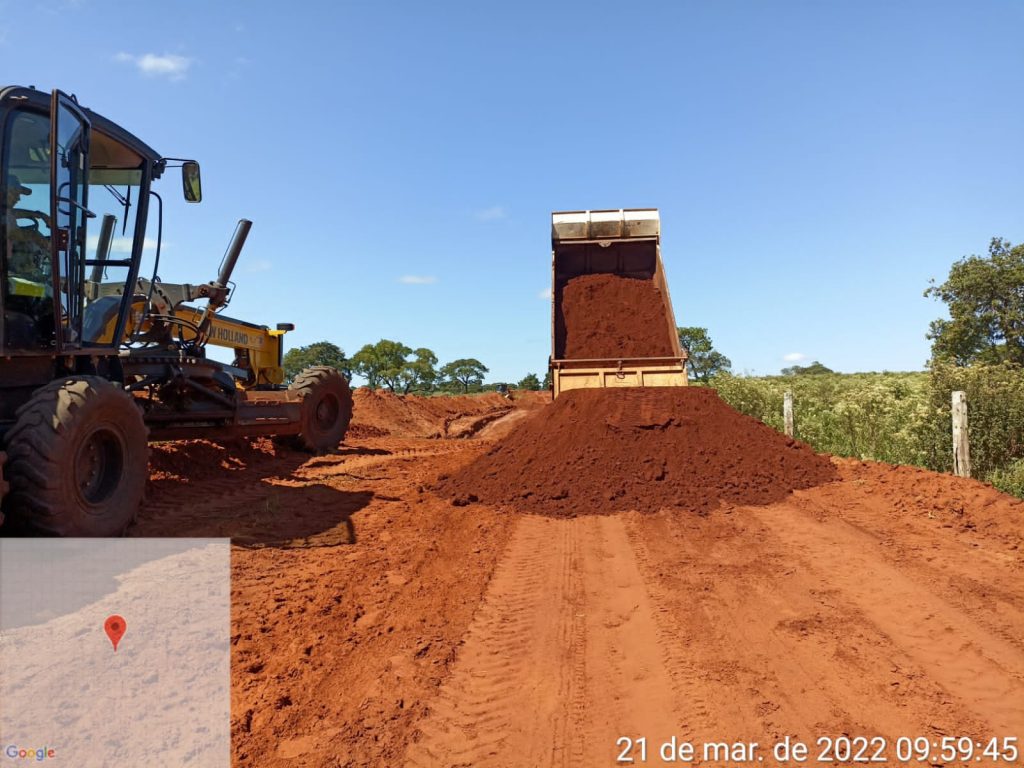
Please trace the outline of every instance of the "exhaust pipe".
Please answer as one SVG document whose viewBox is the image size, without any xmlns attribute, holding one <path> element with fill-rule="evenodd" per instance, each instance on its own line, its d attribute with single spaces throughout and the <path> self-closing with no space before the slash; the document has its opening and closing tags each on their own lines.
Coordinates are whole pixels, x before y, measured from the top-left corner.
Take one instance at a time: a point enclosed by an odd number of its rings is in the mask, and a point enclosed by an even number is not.
<svg viewBox="0 0 1024 768">
<path fill-rule="evenodd" d="M 96 252 L 96 261 L 101 262 L 109 259 L 110 250 L 112 245 L 114 228 L 116 224 L 116 217 L 111 214 L 105 214 L 102 219 L 98 240 Z M 91 270 L 89 281 L 93 283 L 101 283 L 103 276 L 103 269 L 104 265 L 101 263 L 94 263 Z"/>
<path fill-rule="evenodd" d="M 217 280 L 218 287 L 227 288 L 229 282 L 252 225 L 252 220 L 240 219 L 221 263 Z"/>
<path fill-rule="evenodd" d="M 205 346 L 209 338 L 210 320 L 211 315 L 228 303 L 229 287 L 230 280 L 252 225 L 252 220 L 240 219 L 220 265 L 217 279 L 208 285 L 208 300 L 201 319 L 198 325 L 198 333 L 195 342 L 197 346 Z"/>
</svg>

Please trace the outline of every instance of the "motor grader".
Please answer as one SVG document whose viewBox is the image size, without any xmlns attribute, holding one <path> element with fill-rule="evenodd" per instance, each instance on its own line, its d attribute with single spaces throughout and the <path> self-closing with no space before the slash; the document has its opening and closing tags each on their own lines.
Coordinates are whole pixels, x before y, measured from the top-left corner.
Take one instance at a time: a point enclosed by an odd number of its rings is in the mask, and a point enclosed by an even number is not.
<svg viewBox="0 0 1024 768">
<path fill-rule="evenodd" d="M 200 170 L 196 161 L 164 157 L 114 122 L 79 105 L 76 99 L 57 90 L 47 94 L 28 87 L 0 88 L 0 159 L 4 206 L 0 235 L 0 515 L 5 528 L 52 535 L 105 536 L 120 534 L 136 516 L 147 481 L 148 441 L 197 437 L 217 440 L 245 436 L 285 436 L 314 453 L 333 449 L 344 438 L 353 408 L 348 382 L 335 369 L 319 366 L 303 371 L 286 387 L 282 366 L 283 336 L 294 327 L 284 323 L 273 329 L 223 316 L 233 290 L 231 277 L 252 223 L 244 219 L 238 224 L 214 280 L 196 284 L 169 284 L 158 278 L 163 224 L 162 197 L 151 187 L 171 168 L 181 167 L 182 192 L 188 203 L 202 200 Z M 231 364 L 212 359 L 205 354 L 210 344 L 234 351 Z M 153 271 L 143 275 L 144 251 Z"/>
</svg>

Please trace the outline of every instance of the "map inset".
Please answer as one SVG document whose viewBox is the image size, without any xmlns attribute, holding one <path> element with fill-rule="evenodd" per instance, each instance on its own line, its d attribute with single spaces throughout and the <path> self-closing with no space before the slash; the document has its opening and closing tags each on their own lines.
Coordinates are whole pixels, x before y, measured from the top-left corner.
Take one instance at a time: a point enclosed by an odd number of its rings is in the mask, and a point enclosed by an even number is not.
<svg viewBox="0 0 1024 768">
<path fill-rule="evenodd" d="M 230 548 L 228 539 L 0 539 L 0 765 L 33 763 L 102 768 L 115 765 L 228 767 L 230 763 Z"/>
</svg>

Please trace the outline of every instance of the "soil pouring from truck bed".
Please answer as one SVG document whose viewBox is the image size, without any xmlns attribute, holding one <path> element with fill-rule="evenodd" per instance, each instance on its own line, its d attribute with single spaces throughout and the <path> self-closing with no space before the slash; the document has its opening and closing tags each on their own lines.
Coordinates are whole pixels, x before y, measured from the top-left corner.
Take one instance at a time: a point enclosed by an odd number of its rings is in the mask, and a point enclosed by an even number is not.
<svg viewBox="0 0 1024 768">
<path fill-rule="evenodd" d="M 829 458 L 728 407 L 712 389 L 692 388 L 584 389 L 565 392 L 548 408 L 523 423 L 496 446 L 453 475 L 440 479 L 439 490 L 460 505 L 478 501 L 521 511 L 562 517 L 633 510 L 652 512 L 662 508 L 676 508 L 705 513 L 720 505 L 761 505 L 778 501 L 794 490 L 812 487 L 836 479 L 836 471 Z"/>
<path fill-rule="evenodd" d="M 670 357 L 675 354 L 666 321 L 665 297 L 652 281 L 608 274 L 592 274 L 573 278 L 562 289 L 561 311 L 563 315 L 564 343 L 556 346 L 564 350 L 563 356 L 568 359 L 614 359 L 656 357 Z"/>
</svg>

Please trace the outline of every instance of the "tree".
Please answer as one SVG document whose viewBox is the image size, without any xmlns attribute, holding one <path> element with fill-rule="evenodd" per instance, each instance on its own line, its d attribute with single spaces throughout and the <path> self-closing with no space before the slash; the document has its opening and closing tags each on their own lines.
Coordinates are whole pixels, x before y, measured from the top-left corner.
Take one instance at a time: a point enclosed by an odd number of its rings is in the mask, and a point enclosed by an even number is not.
<svg viewBox="0 0 1024 768">
<path fill-rule="evenodd" d="M 436 368 L 438 359 L 435 353 L 427 348 L 419 348 L 413 351 L 414 359 L 406 362 L 404 372 L 407 383 L 403 392 L 408 393 L 411 388 L 426 393 L 433 392 L 438 376 Z"/>
<path fill-rule="evenodd" d="M 400 342 L 383 339 L 375 344 L 363 346 L 353 357 L 351 363 L 354 372 L 366 379 L 369 387 L 375 389 L 380 386 L 385 386 L 391 391 L 406 394 L 412 391 L 432 392 L 437 379 L 437 357 L 433 351 L 427 348 L 419 348 L 415 350 Z"/>
<path fill-rule="evenodd" d="M 321 365 L 330 366 L 341 372 L 349 380 L 352 374 L 351 363 L 345 356 L 343 350 L 333 343 L 326 341 L 321 341 L 305 346 L 291 348 L 283 357 L 282 365 L 285 375 L 285 381 L 290 383 L 300 371 L 311 366 Z"/>
<path fill-rule="evenodd" d="M 810 365 L 804 366 L 796 365 L 781 369 L 781 375 L 785 376 L 808 375 L 817 375 L 834 373 L 834 371 L 817 361 L 813 361 Z"/>
<path fill-rule="evenodd" d="M 382 339 L 374 345 L 364 345 L 352 358 L 352 367 L 354 372 L 366 378 L 369 388 L 374 389 L 383 384 L 393 391 L 399 385 L 404 383 L 401 378 L 403 369 L 406 364 L 406 357 L 412 353 L 412 349 L 402 343 L 386 339 Z"/>
<path fill-rule="evenodd" d="M 525 390 L 536 391 L 541 389 L 541 382 L 537 375 L 533 373 L 528 373 L 524 378 L 519 381 L 517 388 L 521 390 Z"/>
<path fill-rule="evenodd" d="M 688 353 L 687 366 L 690 372 L 697 380 L 705 382 L 718 373 L 728 371 L 731 367 L 731 360 L 714 349 L 706 328 L 698 327 L 679 327 L 677 330 L 681 344 Z"/>
<path fill-rule="evenodd" d="M 1024 244 L 1014 245 L 1000 238 L 992 238 L 987 257 L 972 255 L 954 263 L 945 282 L 939 285 L 933 280 L 924 295 L 939 299 L 947 305 L 951 319 L 938 319 L 931 323 L 927 336 L 932 342 L 932 360 L 952 360 L 961 366 L 975 362 L 1024 364 Z"/>
<path fill-rule="evenodd" d="M 550 390 L 552 387 L 552 376 L 550 367 L 545 371 L 545 375 L 542 384 L 542 389 Z"/>
<path fill-rule="evenodd" d="M 458 359 L 444 365 L 439 372 L 441 378 L 453 383 L 458 382 L 462 387 L 464 393 L 468 392 L 471 385 L 477 387 L 482 385 L 483 377 L 490 370 L 477 359 Z"/>
</svg>

